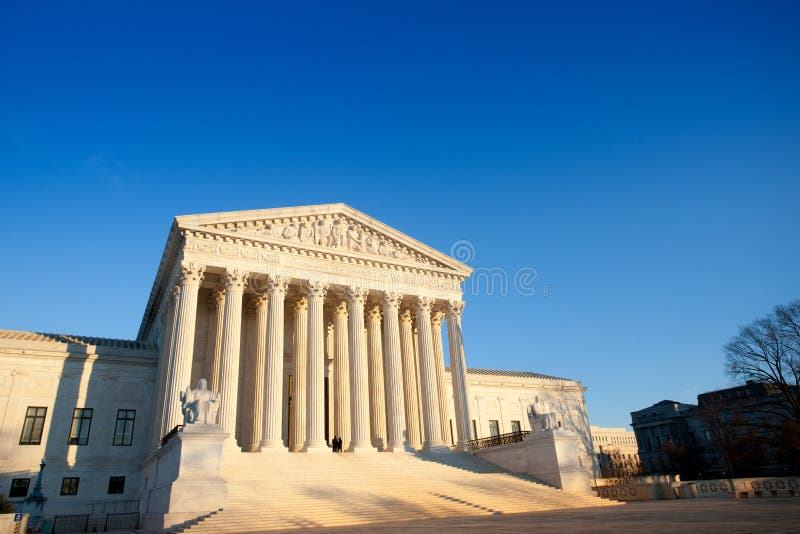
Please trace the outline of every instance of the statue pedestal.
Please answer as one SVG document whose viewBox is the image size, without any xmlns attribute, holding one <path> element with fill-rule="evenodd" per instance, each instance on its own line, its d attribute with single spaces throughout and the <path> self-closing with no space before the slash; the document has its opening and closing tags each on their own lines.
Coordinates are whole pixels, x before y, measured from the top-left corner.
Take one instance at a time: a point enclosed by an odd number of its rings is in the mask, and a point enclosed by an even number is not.
<svg viewBox="0 0 800 534">
<path fill-rule="evenodd" d="M 142 516 L 142 527 L 148 531 L 159 532 L 201 517 L 222 508 L 227 495 L 227 484 L 221 474 L 224 444 L 230 435 L 217 425 L 187 425 L 182 431 L 177 433 L 165 444 L 151 454 L 143 463 L 143 487 L 140 498 L 140 509 Z"/>
<path fill-rule="evenodd" d="M 578 438 L 573 432 L 559 429 L 534 431 L 520 442 L 473 451 L 476 456 L 510 471 L 527 474 L 564 491 L 575 493 L 591 493 L 589 476 L 585 468 L 581 466 L 578 457 Z"/>
</svg>

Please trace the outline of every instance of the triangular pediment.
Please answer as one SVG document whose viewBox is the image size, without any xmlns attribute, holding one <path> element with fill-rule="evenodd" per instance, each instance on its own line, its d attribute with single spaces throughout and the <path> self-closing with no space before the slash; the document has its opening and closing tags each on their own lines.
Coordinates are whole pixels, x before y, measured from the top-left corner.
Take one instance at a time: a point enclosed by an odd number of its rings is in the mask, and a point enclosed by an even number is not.
<svg viewBox="0 0 800 534">
<path fill-rule="evenodd" d="M 386 262 L 449 270 L 466 277 L 473 271 L 470 267 L 345 204 L 319 205 L 181 216 L 176 218 L 177 226 L 233 237 L 245 238 L 298 248 L 380 259 Z"/>
</svg>

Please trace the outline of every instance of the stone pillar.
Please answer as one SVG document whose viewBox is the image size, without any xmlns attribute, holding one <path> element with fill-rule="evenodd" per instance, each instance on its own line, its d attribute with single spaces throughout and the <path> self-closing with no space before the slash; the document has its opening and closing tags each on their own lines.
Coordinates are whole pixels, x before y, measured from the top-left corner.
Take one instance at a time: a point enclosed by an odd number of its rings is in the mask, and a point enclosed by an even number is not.
<svg viewBox="0 0 800 534">
<path fill-rule="evenodd" d="M 422 390 L 420 372 L 420 361 L 419 342 L 418 329 L 416 323 L 416 316 L 412 313 L 412 336 L 414 351 L 414 357 L 413 359 L 416 372 L 415 376 L 417 397 L 415 406 L 417 413 L 417 421 L 419 421 L 419 433 L 420 447 L 425 441 L 425 428 L 423 423 L 422 406 Z"/>
<path fill-rule="evenodd" d="M 366 451 L 373 451 L 370 439 L 370 428 L 368 364 L 364 319 L 364 305 L 367 293 L 363 288 L 350 287 L 347 291 L 349 336 L 350 404 L 351 439 L 349 450 L 353 452 Z"/>
<path fill-rule="evenodd" d="M 404 385 L 400 333 L 398 318 L 399 306 L 402 297 L 394 293 L 386 293 L 383 298 L 384 332 L 384 354 L 387 437 L 384 451 L 403 451 L 408 443 L 403 434 L 406 427 L 405 420 Z"/>
<path fill-rule="evenodd" d="M 292 418 L 293 422 L 291 451 L 300 452 L 305 445 L 306 435 L 306 422 L 307 400 L 306 396 L 307 374 L 306 369 L 308 361 L 308 302 L 306 297 L 300 297 L 293 304 L 295 341 L 294 346 L 294 380 L 292 392 Z"/>
<path fill-rule="evenodd" d="M 464 305 L 463 301 L 451 301 L 447 303 L 446 319 L 447 317 L 448 338 L 450 357 L 451 376 L 453 388 L 457 435 L 457 448 L 463 450 L 467 441 L 476 438 L 471 436 L 469 403 L 468 399 L 466 371 L 461 324 L 461 315 Z"/>
<path fill-rule="evenodd" d="M 325 364 L 325 375 L 328 380 L 327 396 L 325 401 L 327 404 L 327 430 L 325 434 L 328 445 L 333 437 L 334 427 L 334 375 L 335 335 L 335 326 L 332 319 L 333 313 L 331 308 L 327 306 L 325 324 L 325 351 L 326 355 Z"/>
<path fill-rule="evenodd" d="M 443 349 L 442 328 L 444 314 L 441 310 L 432 311 L 431 318 L 431 323 L 434 355 L 436 368 L 437 390 L 439 398 L 439 407 L 441 422 L 441 436 L 445 444 L 450 444 L 449 405 L 449 398 L 446 387 L 446 373 L 444 365 Z"/>
<path fill-rule="evenodd" d="M 169 377 L 167 385 L 166 424 L 162 432 L 162 436 L 178 425 L 183 423 L 180 401 L 180 395 L 190 384 L 192 359 L 193 353 L 198 293 L 205 267 L 182 261 L 178 275 L 179 294 L 177 299 L 176 310 L 175 330 L 171 342 L 172 347 Z"/>
<path fill-rule="evenodd" d="M 267 277 L 268 305 L 267 333 L 266 338 L 266 377 L 264 389 L 263 433 L 261 443 L 262 451 L 267 450 L 285 451 L 286 447 L 282 438 L 283 381 L 284 329 L 284 304 L 287 287 L 287 283 L 283 276 L 271 275 Z"/>
<path fill-rule="evenodd" d="M 153 413 L 153 423 L 151 429 L 151 443 L 157 447 L 165 433 L 165 429 L 167 425 L 167 410 L 169 393 L 168 386 L 171 382 L 172 366 L 172 342 L 176 329 L 178 299 L 180 294 L 180 286 L 173 286 L 170 291 L 167 304 L 161 341 L 158 368 L 158 374 Z"/>
<path fill-rule="evenodd" d="M 350 418 L 349 370 L 348 318 L 346 301 L 339 301 L 334 309 L 334 323 L 335 345 L 334 368 L 334 435 L 341 437 L 343 450 L 349 449 L 349 441 L 351 437 Z"/>
<path fill-rule="evenodd" d="M 304 448 L 305 452 L 329 451 L 324 438 L 324 366 L 325 362 L 324 341 L 324 320 L 323 307 L 327 286 L 319 282 L 307 282 L 304 287 L 304 291 L 308 299 L 308 319 L 307 323 L 308 335 L 307 352 L 308 356 L 306 369 L 307 375 L 306 389 L 307 393 L 306 441 Z"/>
<path fill-rule="evenodd" d="M 251 452 L 258 449 L 258 443 L 261 435 L 255 436 L 251 416 L 252 409 L 253 369 L 254 371 L 257 335 L 256 331 L 257 325 L 257 308 L 252 298 L 244 293 L 242 303 L 243 313 L 241 327 L 239 379 L 238 380 L 237 413 L 236 417 L 237 425 L 235 439 L 244 452 Z M 256 444 L 255 450 L 253 446 L 254 439 Z"/>
<path fill-rule="evenodd" d="M 381 331 L 381 315 L 380 304 L 368 305 L 367 314 L 367 332 L 369 371 L 370 417 L 371 444 L 379 450 L 383 450 L 386 440 L 386 400 L 384 388 L 384 376 L 383 347 Z"/>
<path fill-rule="evenodd" d="M 419 420 L 418 397 L 416 375 L 417 371 L 414 359 L 414 348 L 412 328 L 412 315 L 410 310 L 405 309 L 400 312 L 399 318 L 400 326 L 400 342 L 402 357 L 403 381 L 403 392 L 405 400 L 405 412 L 407 439 L 410 446 L 416 449 L 421 447 L 421 441 Z"/>
<path fill-rule="evenodd" d="M 247 283 L 247 274 L 233 269 L 224 273 L 225 293 L 224 316 L 223 322 L 221 352 L 220 375 L 219 385 L 220 393 L 219 424 L 229 434 L 234 435 L 236 428 L 237 402 L 240 358 L 241 336 L 242 304 L 243 291 Z"/>
<path fill-rule="evenodd" d="M 261 437 L 263 436 L 263 420 L 266 365 L 267 336 L 268 320 L 268 295 L 258 295 L 253 300 L 256 310 L 256 316 L 255 327 L 252 333 L 254 337 L 254 351 L 252 361 L 252 367 L 247 377 L 246 408 L 243 412 L 248 422 L 247 442 L 243 446 L 243 450 L 251 452 L 259 450 Z"/>
<path fill-rule="evenodd" d="M 431 308 L 432 299 L 420 296 L 417 300 L 417 317 L 420 375 L 421 380 L 423 420 L 425 432 L 425 438 L 423 446 L 424 450 L 441 449 L 445 446 L 441 436 L 441 421 L 439 405 L 436 365 L 431 328 Z"/>
<path fill-rule="evenodd" d="M 206 374 L 207 384 L 208 389 L 217 393 L 218 391 L 220 368 L 222 334 L 224 315 L 224 311 L 225 293 L 224 288 L 219 288 L 213 291 L 209 303 L 209 308 L 214 312 L 209 322 L 208 331 L 209 335 L 208 338 Z"/>
</svg>

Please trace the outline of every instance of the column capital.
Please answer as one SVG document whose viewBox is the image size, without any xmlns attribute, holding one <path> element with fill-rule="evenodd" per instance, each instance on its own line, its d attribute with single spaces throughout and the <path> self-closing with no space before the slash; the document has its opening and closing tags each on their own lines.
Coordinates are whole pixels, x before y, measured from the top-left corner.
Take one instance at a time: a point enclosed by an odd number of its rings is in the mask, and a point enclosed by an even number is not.
<svg viewBox="0 0 800 534">
<path fill-rule="evenodd" d="M 348 304 L 347 300 L 341 300 L 334 304 L 333 309 L 334 314 L 338 316 L 339 315 L 344 315 L 346 318 L 348 314 Z"/>
<path fill-rule="evenodd" d="M 209 308 L 213 310 L 219 310 L 224 303 L 225 293 L 225 289 L 222 285 L 213 289 L 209 297 L 208 302 Z"/>
<path fill-rule="evenodd" d="M 405 308 L 400 311 L 399 315 L 399 319 L 401 323 L 407 323 L 411 324 L 413 320 L 413 316 L 412 312 L 409 308 Z"/>
<path fill-rule="evenodd" d="M 267 291 L 271 298 L 284 298 L 288 288 L 288 282 L 285 276 L 279 275 L 269 275 L 267 278 Z"/>
<path fill-rule="evenodd" d="M 431 316 L 431 323 L 434 328 L 441 328 L 444 316 L 444 312 L 438 309 L 432 311 Z"/>
<path fill-rule="evenodd" d="M 310 298 L 323 299 L 327 293 L 328 285 L 320 281 L 315 281 L 307 280 L 302 284 L 302 289 L 306 296 Z"/>
<path fill-rule="evenodd" d="M 251 301 L 256 308 L 257 309 L 266 306 L 268 303 L 269 299 L 268 295 L 264 294 L 256 294 L 251 297 Z"/>
<path fill-rule="evenodd" d="M 174 302 L 179 296 L 180 294 L 180 286 L 177 284 L 172 286 L 169 292 L 169 299 Z"/>
<path fill-rule="evenodd" d="M 366 318 L 374 320 L 380 320 L 382 315 L 381 305 L 377 304 L 369 304 L 366 309 Z"/>
<path fill-rule="evenodd" d="M 308 298 L 305 296 L 300 296 L 291 303 L 292 309 L 298 313 L 302 313 L 306 311 L 308 306 Z"/>
<path fill-rule="evenodd" d="M 251 295 L 247 295 L 243 300 L 243 306 L 244 316 L 247 318 L 254 318 L 256 314 L 258 309 L 258 305 L 256 301 L 255 296 Z"/>
<path fill-rule="evenodd" d="M 349 286 L 346 291 L 346 296 L 347 300 L 352 302 L 356 301 L 360 301 L 361 304 L 364 304 L 368 292 L 369 291 L 363 288 L 355 286 Z"/>
<path fill-rule="evenodd" d="M 226 291 L 234 291 L 243 292 L 247 284 L 248 277 L 248 273 L 240 271 L 236 268 L 231 270 L 226 270 L 223 277 Z"/>
<path fill-rule="evenodd" d="M 381 300 L 384 306 L 388 308 L 397 310 L 402 302 L 402 296 L 400 293 L 392 292 L 387 292 L 383 293 Z"/>
<path fill-rule="evenodd" d="M 431 306 L 435 299 L 428 297 L 421 296 L 417 298 L 417 307 L 416 305 L 417 315 L 430 316 L 431 312 Z"/>
<path fill-rule="evenodd" d="M 205 272 L 205 266 L 188 261 L 181 261 L 178 274 L 178 283 L 183 286 L 190 285 L 200 286 Z"/>
<path fill-rule="evenodd" d="M 446 308 L 446 312 L 448 319 L 457 317 L 460 318 L 465 305 L 464 301 L 452 300 L 447 302 Z"/>
</svg>

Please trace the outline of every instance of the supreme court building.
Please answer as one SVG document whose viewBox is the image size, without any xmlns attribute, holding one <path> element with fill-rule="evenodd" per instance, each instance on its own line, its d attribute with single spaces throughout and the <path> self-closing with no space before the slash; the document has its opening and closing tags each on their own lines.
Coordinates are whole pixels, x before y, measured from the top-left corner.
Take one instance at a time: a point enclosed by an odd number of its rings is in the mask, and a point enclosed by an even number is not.
<svg viewBox="0 0 800 534">
<path fill-rule="evenodd" d="M 219 397 L 218 422 L 239 454 L 328 453 L 333 436 L 343 437 L 343 451 L 358 454 L 422 451 L 435 453 L 464 450 L 472 439 L 531 430 L 530 415 L 535 405 L 546 400 L 562 427 L 577 434 L 580 463 L 592 476 L 597 470 L 581 384 L 576 381 L 527 372 L 467 369 L 462 333 L 462 282 L 470 276 L 472 268 L 344 204 L 178 216 L 172 224 L 136 341 L 0 330 L 0 399 L 4 404 L 0 437 L 0 493 L 12 501 L 24 498 L 32 490 L 41 459 L 47 459 L 42 488 L 55 512 L 94 507 L 99 503 L 138 501 L 143 481 L 141 465 L 184 420 L 180 396 L 202 378 Z"/>
</svg>

